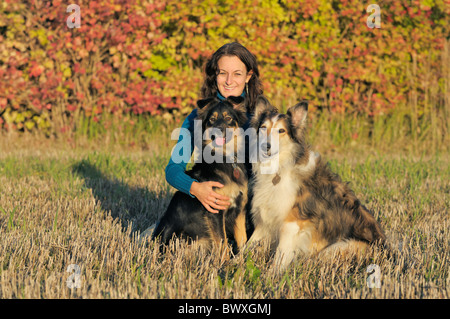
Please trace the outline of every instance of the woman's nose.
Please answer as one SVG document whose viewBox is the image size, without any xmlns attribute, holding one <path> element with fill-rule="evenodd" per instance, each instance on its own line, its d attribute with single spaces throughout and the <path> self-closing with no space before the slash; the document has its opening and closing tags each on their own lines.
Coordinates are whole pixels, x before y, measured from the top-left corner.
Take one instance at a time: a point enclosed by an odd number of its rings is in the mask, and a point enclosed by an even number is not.
<svg viewBox="0 0 450 319">
<path fill-rule="evenodd" d="M 228 74 L 226 80 L 226 84 L 228 85 L 232 83 L 232 78 L 231 74 Z"/>
</svg>

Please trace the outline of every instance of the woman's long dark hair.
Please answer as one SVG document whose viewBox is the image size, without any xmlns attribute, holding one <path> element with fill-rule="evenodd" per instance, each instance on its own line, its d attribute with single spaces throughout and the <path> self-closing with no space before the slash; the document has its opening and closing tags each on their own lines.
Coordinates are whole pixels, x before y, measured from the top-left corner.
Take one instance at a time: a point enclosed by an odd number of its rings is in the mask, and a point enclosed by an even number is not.
<svg viewBox="0 0 450 319">
<path fill-rule="evenodd" d="M 217 80 L 217 76 L 219 72 L 218 61 L 224 56 L 237 56 L 244 64 L 246 66 L 247 72 L 253 71 L 252 76 L 248 83 L 248 93 L 246 96 L 248 111 L 253 113 L 256 100 L 259 95 L 263 94 L 263 91 L 259 76 L 260 76 L 256 58 L 253 54 L 240 44 L 236 42 L 232 42 L 224 45 L 215 52 L 208 61 L 205 68 L 206 77 L 201 90 L 202 98 L 215 97 L 218 91 Z"/>
</svg>

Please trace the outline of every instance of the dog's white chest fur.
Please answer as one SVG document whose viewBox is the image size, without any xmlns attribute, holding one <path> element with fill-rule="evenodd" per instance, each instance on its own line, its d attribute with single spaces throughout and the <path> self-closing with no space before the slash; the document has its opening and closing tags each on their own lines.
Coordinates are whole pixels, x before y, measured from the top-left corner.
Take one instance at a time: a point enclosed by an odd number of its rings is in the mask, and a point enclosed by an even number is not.
<svg viewBox="0 0 450 319">
<path fill-rule="evenodd" d="M 318 154 L 311 152 L 308 163 L 300 166 L 296 165 L 282 167 L 279 172 L 280 180 L 274 185 L 273 180 L 276 174 L 255 174 L 253 181 L 253 185 L 252 214 L 255 226 L 255 231 L 252 237 L 252 241 L 256 241 L 264 239 L 268 239 L 272 242 L 277 240 L 280 234 L 280 230 L 287 216 L 293 207 L 295 203 L 300 185 L 298 179 L 304 174 L 309 174 L 314 170 L 316 161 Z M 258 165 L 255 165 L 254 169 L 258 169 Z"/>
<path fill-rule="evenodd" d="M 279 228 L 289 212 L 292 208 L 295 202 L 298 186 L 295 180 L 295 175 L 292 168 L 291 170 L 286 170 L 280 173 L 281 179 L 275 186 L 272 182 L 276 174 L 264 174 L 258 175 L 254 181 L 254 188 L 256 191 L 252 200 L 252 213 L 255 224 L 262 227 L 261 231 L 266 234 L 270 234 L 277 235 Z"/>
</svg>

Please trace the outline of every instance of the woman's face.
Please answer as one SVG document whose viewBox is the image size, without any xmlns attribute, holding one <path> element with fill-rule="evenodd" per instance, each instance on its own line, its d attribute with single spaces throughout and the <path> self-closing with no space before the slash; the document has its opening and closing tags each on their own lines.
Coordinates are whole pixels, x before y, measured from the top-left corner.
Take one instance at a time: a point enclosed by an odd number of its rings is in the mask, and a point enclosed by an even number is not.
<svg viewBox="0 0 450 319">
<path fill-rule="evenodd" d="M 218 60 L 218 65 L 219 73 L 217 76 L 217 85 L 220 93 L 226 98 L 230 96 L 240 96 L 245 89 L 245 85 L 250 79 L 253 73 L 251 70 L 248 73 L 244 63 L 236 56 L 224 56 Z"/>
</svg>

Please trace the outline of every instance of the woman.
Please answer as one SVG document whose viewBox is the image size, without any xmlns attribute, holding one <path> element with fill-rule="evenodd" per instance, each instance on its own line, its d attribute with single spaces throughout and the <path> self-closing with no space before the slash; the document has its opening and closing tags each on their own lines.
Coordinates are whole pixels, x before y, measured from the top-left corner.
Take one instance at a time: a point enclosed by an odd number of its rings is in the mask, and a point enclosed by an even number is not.
<svg viewBox="0 0 450 319">
<path fill-rule="evenodd" d="M 237 42 L 233 42 L 224 45 L 215 52 L 206 64 L 206 77 L 203 85 L 201 91 L 202 98 L 216 97 L 222 100 L 230 96 L 243 96 L 246 100 L 248 118 L 250 119 L 252 115 L 257 97 L 263 93 L 259 77 L 259 72 L 255 56 L 249 52 L 246 48 Z M 215 181 L 199 182 L 193 179 L 185 173 L 186 169 L 187 161 L 174 160 L 174 154 L 173 153 L 165 170 L 166 179 L 169 184 L 178 190 L 198 199 L 207 210 L 212 213 L 216 213 L 227 208 L 229 198 L 214 192 L 213 187 L 223 187 L 223 185 Z M 188 129 L 192 137 L 194 136 L 194 120 L 197 116 L 197 109 L 194 109 L 182 124 L 182 128 Z M 189 158 L 192 154 L 194 143 L 191 143 L 192 147 Z M 248 123 L 242 128 L 247 129 Z M 182 139 L 180 134 L 179 144 Z"/>
</svg>

